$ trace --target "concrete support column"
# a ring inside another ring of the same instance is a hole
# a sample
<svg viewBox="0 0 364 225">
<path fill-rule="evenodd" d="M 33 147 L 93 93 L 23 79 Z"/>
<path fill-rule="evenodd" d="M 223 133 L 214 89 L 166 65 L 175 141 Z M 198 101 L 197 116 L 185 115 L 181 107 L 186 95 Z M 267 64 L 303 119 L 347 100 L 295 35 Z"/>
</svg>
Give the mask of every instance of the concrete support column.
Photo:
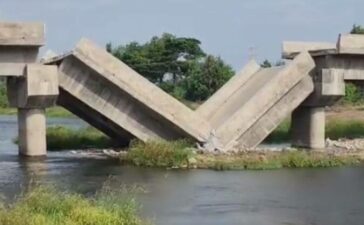
<svg viewBox="0 0 364 225">
<path fill-rule="evenodd" d="M 291 133 L 292 139 L 292 147 L 315 149 L 325 149 L 325 112 L 324 107 L 307 107 L 301 106 L 295 110 L 292 115 Z"/>
<path fill-rule="evenodd" d="M 18 111 L 19 144 L 19 154 L 23 156 L 44 156 L 47 154 L 46 145 L 46 122 L 45 109 L 29 109 L 19 108 Z"/>
</svg>

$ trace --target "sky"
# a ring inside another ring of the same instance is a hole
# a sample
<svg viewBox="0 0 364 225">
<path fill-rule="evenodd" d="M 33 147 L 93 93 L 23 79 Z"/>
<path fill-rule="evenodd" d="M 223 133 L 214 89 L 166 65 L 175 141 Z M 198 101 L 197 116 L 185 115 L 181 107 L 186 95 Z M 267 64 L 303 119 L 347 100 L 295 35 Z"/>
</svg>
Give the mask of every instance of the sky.
<svg viewBox="0 0 364 225">
<path fill-rule="evenodd" d="M 124 44 L 134 41 L 143 42 L 147 41 L 153 36 L 167 32 L 180 36 L 198 38 L 202 43 L 203 49 L 208 53 L 220 56 L 236 69 L 241 68 L 252 56 L 261 63 L 265 58 L 274 62 L 279 60 L 281 55 L 281 46 L 283 41 L 324 41 L 335 42 L 339 33 L 348 33 L 354 24 L 364 24 L 364 0 L 358 0 L 0 0 L 0 20 L 11 21 L 38 21 L 46 23 L 46 37 L 47 43 L 43 50 L 51 49 L 58 53 L 66 52 L 72 49 L 80 38 L 86 37 L 103 46 L 109 41 L 115 45 Z"/>
</svg>

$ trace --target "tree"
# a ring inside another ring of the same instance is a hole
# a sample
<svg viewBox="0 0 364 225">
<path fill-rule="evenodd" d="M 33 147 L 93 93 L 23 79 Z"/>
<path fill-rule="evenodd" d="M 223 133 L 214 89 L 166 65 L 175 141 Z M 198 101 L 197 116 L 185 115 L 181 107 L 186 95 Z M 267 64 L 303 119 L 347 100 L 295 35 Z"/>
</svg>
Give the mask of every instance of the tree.
<svg viewBox="0 0 364 225">
<path fill-rule="evenodd" d="M 166 33 L 159 37 L 154 37 L 148 42 L 144 44 L 140 44 L 136 42 L 133 42 L 124 46 L 118 46 L 117 48 L 113 48 L 111 44 L 107 44 L 106 49 L 116 57 L 153 82 L 158 83 L 162 83 L 166 74 L 170 74 L 172 77 L 172 82 L 175 84 L 184 77 L 186 76 L 186 72 L 190 61 L 196 60 L 206 55 L 205 54 L 200 47 L 201 43 L 199 40 L 192 38 L 184 38 L 186 37 L 179 38 L 171 34 Z"/>
<path fill-rule="evenodd" d="M 265 59 L 261 65 L 262 68 L 267 68 L 272 67 L 272 65 L 269 60 L 266 59 L 266 61 Z"/>
<path fill-rule="evenodd" d="M 364 28 L 362 26 L 354 24 L 350 33 L 353 34 L 364 34 Z"/>
<path fill-rule="evenodd" d="M 221 58 L 212 56 L 207 56 L 201 48 L 201 42 L 193 38 L 177 37 L 170 34 L 164 34 L 160 37 L 153 37 L 150 41 L 143 44 L 134 42 L 114 48 L 110 42 L 106 46 L 106 50 L 125 63 L 142 75 L 158 85 L 165 91 L 179 99 L 198 100 L 205 100 L 220 88 L 234 73 L 231 67 L 225 64 Z"/>
<path fill-rule="evenodd" d="M 188 72 L 189 76 L 182 83 L 183 90 L 185 90 L 185 99 L 193 101 L 201 101 L 205 100 L 213 94 L 219 89 L 233 76 L 234 72 L 231 67 L 225 64 L 221 58 L 208 55 L 202 62 L 194 61 L 190 64 Z"/>
</svg>

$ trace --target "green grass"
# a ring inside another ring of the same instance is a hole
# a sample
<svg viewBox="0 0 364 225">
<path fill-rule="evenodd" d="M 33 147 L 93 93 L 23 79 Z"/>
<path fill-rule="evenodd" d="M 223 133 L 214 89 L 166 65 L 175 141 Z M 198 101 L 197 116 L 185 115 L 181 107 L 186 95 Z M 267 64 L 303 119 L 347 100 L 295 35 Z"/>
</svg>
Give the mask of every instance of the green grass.
<svg viewBox="0 0 364 225">
<path fill-rule="evenodd" d="M 10 205 L 0 204 L 0 224 L 3 225 L 140 225 L 145 223 L 137 216 L 137 205 L 133 199 L 110 193 L 102 193 L 93 198 L 86 198 L 80 195 L 57 191 L 53 188 L 43 187 L 38 187 L 30 191 L 21 195 Z"/>
<path fill-rule="evenodd" d="M 318 168 L 337 167 L 358 165 L 362 163 L 362 159 L 358 156 L 352 155 L 335 155 L 327 153 L 300 151 L 293 151 L 289 152 L 264 152 L 266 153 L 256 152 L 241 153 L 230 155 L 196 155 L 197 163 L 197 168 L 203 169 L 224 170 L 265 170 L 285 168 Z"/>
<path fill-rule="evenodd" d="M 358 165 L 362 162 L 359 156 L 351 155 L 334 155 L 329 153 L 301 151 L 283 152 L 251 152 L 231 154 L 199 154 L 195 153 L 188 142 L 184 141 L 180 141 L 168 142 L 164 141 L 156 142 L 155 141 L 146 143 L 136 142 L 134 143 L 127 154 L 121 156 L 122 163 L 128 163 L 136 166 L 145 167 L 178 168 L 191 168 L 221 170 L 261 170 L 285 168 L 319 168 Z"/>
<path fill-rule="evenodd" d="M 64 118 L 71 117 L 75 117 L 74 115 L 65 109 L 61 107 L 51 107 L 46 110 L 46 115 L 49 117 L 59 117 Z M 0 115 L 16 115 L 17 113 L 17 109 L 15 108 L 1 108 L 0 106 Z"/>
<path fill-rule="evenodd" d="M 345 138 L 349 139 L 360 138 L 364 137 L 364 121 L 341 121 L 331 121 L 326 124 L 326 137 L 331 139 L 336 140 L 340 138 Z M 290 135 L 289 131 L 290 127 L 290 121 L 285 121 L 264 141 L 267 143 L 282 143 L 290 141 Z"/>
<path fill-rule="evenodd" d="M 188 141 L 184 140 L 174 141 L 169 142 L 165 141 L 152 141 L 144 143 L 139 141 L 136 141 L 131 144 L 129 151 L 125 158 L 120 158 L 124 162 L 128 162 L 141 167 L 153 167 L 176 168 L 187 167 L 189 158 L 191 157 L 193 153 L 189 148 L 191 145 Z"/>
<path fill-rule="evenodd" d="M 99 149 L 115 147 L 114 143 L 107 137 L 96 129 L 91 127 L 75 130 L 63 127 L 51 127 L 47 128 L 47 146 L 48 150 L 57 150 L 84 149 L 95 148 Z"/>
</svg>

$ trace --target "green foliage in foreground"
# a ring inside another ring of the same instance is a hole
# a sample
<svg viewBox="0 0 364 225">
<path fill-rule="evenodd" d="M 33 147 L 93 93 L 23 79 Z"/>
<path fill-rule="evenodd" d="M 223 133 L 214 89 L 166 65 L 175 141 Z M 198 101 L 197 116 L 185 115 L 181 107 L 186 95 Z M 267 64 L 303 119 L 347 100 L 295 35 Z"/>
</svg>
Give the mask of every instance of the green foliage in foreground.
<svg viewBox="0 0 364 225">
<path fill-rule="evenodd" d="M 354 139 L 355 138 L 364 138 L 364 121 L 331 121 L 326 124 L 326 137 L 332 140 L 336 140 L 340 138 Z M 289 131 L 290 127 L 290 121 L 285 121 L 264 141 L 267 143 L 282 143 L 290 141 L 290 135 Z"/>
<path fill-rule="evenodd" d="M 74 149 L 84 149 L 95 148 L 99 149 L 115 147 L 115 144 L 106 136 L 96 129 L 91 127 L 75 130 L 68 128 L 58 126 L 56 127 L 51 127 L 47 128 L 47 148 L 50 150 L 61 150 L 65 149 L 69 150 Z"/>
<path fill-rule="evenodd" d="M 144 223 L 136 216 L 136 204 L 134 200 L 117 196 L 101 194 L 93 198 L 85 198 L 80 195 L 60 192 L 50 188 L 38 187 L 31 191 L 22 195 L 12 204 L 8 206 L 0 203 L 0 224 L 3 225 L 139 225 Z"/>
<path fill-rule="evenodd" d="M 167 167 L 165 168 L 179 167 L 177 168 L 183 167 L 188 164 L 188 160 L 193 155 L 192 151 L 188 149 L 191 145 L 188 141 L 184 140 L 174 141 L 169 142 L 165 141 L 152 141 L 145 143 L 137 141 L 131 144 L 129 151 L 126 157 L 121 159 L 123 161 L 130 162 L 136 166 L 147 167 Z"/>
</svg>

